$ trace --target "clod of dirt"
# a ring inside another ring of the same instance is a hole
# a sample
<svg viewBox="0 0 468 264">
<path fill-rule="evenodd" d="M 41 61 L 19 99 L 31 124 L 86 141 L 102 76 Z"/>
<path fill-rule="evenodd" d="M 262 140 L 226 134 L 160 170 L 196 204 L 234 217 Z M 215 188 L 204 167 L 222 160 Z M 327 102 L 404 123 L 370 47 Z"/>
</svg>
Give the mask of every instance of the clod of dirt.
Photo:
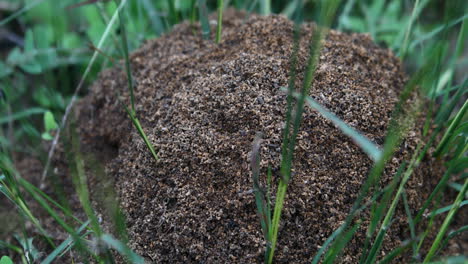
<svg viewBox="0 0 468 264">
<path fill-rule="evenodd" d="M 106 171 L 114 180 L 126 218 L 132 248 L 153 263 L 261 263 L 265 244 L 256 211 L 249 160 L 253 140 L 257 132 L 262 132 L 264 140 L 261 147 L 262 176 L 270 163 L 275 178 L 279 178 L 280 149 L 285 113 L 285 93 L 279 89 L 287 85 L 293 42 L 293 23 L 282 16 L 261 17 L 254 15 L 243 23 L 244 14 L 227 12 L 223 26 L 222 44 L 217 45 L 200 37 L 187 22 L 176 26 L 171 33 L 146 44 L 130 56 L 135 84 L 136 111 L 144 129 L 160 156 L 158 163 L 154 160 L 123 109 L 117 94 L 127 102 L 129 97 L 125 72 L 120 67 L 105 71 L 91 89 L 91 93 L 78 105 L 79 115 L 78 124 L 84 150 L 95 152 L 106 164 Z M 308 263 L 328 236 L 343 222 L 373 162 L 331 123 L 315 111 L 306 107 L 294 159 L 293 178 L 289 186 L 282 216 L 276 258 L 276 263 Z M 393 108 L 406 81 L 400 62 L 389 50 L 379 48 L 367 35 L 342 33 L 332 30 L 325 41 L 310 95 L 320 103 L 376 143 L 382 145 Z M 431 163 L 418 168 L 405 187 L 410 205 L 415 211 L 426 196 L 431 185 Z M 385 170 L 381 187 L 389 182 L 402 160 L 412 152 L 421 136 L 417 128 L 410 130 L 409 135 Z M 400 207 L 380 254 L 385 254 L 409 237 L 405 213 Z M 297 88 L 301 86 L 309 50 L 308 45 L 314 30 L 314 24 L 304 24 L 299 52 Z M 365 220 L 342 256 L 342 262 L 357 263 L 368 225 Z"/>
</svg>

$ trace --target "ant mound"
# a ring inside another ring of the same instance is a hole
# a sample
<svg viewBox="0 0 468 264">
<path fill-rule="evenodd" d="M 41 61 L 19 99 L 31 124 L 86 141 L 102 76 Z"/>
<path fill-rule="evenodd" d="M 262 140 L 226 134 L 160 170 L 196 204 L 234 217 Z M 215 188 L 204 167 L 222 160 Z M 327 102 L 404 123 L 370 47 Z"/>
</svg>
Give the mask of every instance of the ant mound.
<svg viewBox="0 0 468 264">
<path fill-rule="evenodd" d="M 172 32 L 146 44 L 130 56 L 135 88 L 135 109 L 141 125 L 158 153 L 159 160 L 155 161 L 124 109 L 122 102 L 130 105 L 126 74 L 122 67 L 104 71 L 89 93 L 78 105 L 78 127 L 83 150 L 96 154 L 105 164 L 106 174 L 111 177 L 125 216 L 131 248 L 153 263 L 256 263 L 262 261 L 265 245 L 256 208 L 250 162 L 253 141 L 258 132 L 262 133 L 260 175 L 264 182 L 269 165 L 273 173 L 272 202 L 280 175 L 281 147 L 286 111 L 286 93 L 280 88 L 288 85 L 294 42 L 293 22 L 281 16 L 264 17 L 253 15 L 244 22 L 244 15 L 227 13 L 223 25 L 222 41 L 219 45 L 198 36 L 199 29 L 185 23 L 175 26 Z M 293 175 L 288 188 L 281 221 L 275 258 L 277 263 L 309 263 L 326 239 L 341 225 L 349 212 L 373 164 L 363 151 L 328 120 L 312 109 L 306 106 L 294 155 Z M 366 35 L 341 33 L 332 30 L 324 41 L 310 95 L 323 106 L 379 145 L 383 145 L 391 114 L 406 81 L 400 62 L 390 51 L 379 47 Z M 431 177 L 431 164 L 427 162 L 416 170 L 406 185 L 409 205 L 413 215 L 425 199 L 435 177 Z M 419 129 L 414 125 L 384 170 L 379 186 L 386 186 L 392 179 L 402 161 L 408 159 L 420 139 Z M 398 207 L 395 219 L 388 231 L 379 256 L 386 254 L 410 237 L 404 209 Z M 341 262 L 356 263 L 360 257 L 370 214 L 366 208 L 358 216 L 363 222 L 341 257 Z M 301 87 L 309 53 L 309 43 L 315 29 L 314 24 L 303 24 L 298 52 L 296 87 Z M 412 98 L 407 102 L 408 110 L 416 99 Z"/>
</svg>

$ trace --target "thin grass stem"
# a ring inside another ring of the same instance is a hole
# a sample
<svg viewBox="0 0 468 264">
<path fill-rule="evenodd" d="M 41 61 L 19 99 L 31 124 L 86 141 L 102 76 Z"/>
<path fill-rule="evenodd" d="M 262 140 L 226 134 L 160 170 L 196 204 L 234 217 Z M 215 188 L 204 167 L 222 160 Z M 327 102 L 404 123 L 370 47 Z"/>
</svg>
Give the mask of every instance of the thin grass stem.
<svg viewBox="0 0 468 264">
<path fill-rule="evenodd" d="M 464 198 L 467 190 L 468 190 L 468 179 L 466 179 L 463 186 L 462 191 L 458 193 L 458 195 L 455 200 L 454 204 L 444 221 L 432 245 L 423 262 L 424 263 L 426 263 L 430 261 L 433 257 L 439 247 L 442 240 L 449 227 L 449 226 L 455 215 L 460 206 L 461 202 Z"/>
<path fill-rule="evenodd" d="M 217 24 L 216 39 L 216 43 L 218 43 L 219 44 L 221 40 L 222 28 L 222 23 L 223 11 L 224 1 L 222 0 L 218 0 L 218 19 Z"/>
</svg>

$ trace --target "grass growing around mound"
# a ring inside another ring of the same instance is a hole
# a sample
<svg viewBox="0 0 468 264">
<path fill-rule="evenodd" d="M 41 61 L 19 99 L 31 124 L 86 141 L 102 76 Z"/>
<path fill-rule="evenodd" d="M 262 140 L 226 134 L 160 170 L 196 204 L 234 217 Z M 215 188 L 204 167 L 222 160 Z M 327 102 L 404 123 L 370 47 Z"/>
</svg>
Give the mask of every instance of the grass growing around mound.
<svg viewBox="0 0 468 264">
<path fill-rule="evenodd" d="M 265 263 L 273 263 L 278 236 L 288 234 L 278 234 L 281 212 L 294 165 L 294 149 L 304 107 L 312 107 L 329 119 L 369 155 L 375 163 L 344 223 L 324 242 L 319 251 L 314 253 L 312 263 L 338 263 L 340 254 L 352 237 L 361 222 L 370 221 L 360 263 L 375 263 L 387 231 L 391 226 L 395 207 L 402 202 L 406 209 L 405 183 L 428 152 L 445 163 L 446 171 L 438 184 L 415 216 L 407 209 L 408 225 L 412 235 L 402 245 L 378 261 L 386 263 L 403 254 L 411 254 L 413 262 L 452 261 L 463 261 L 462 257 L 443 258 L 440 254 L 450 241 L 467 230 L 467 225 L 451 231 L 451 223 L 460 207 L 467 204 L 466 195 L 468 180 L 466 170 L 468 163 L 467 85 L 465 47 L 468 32 L 466 3 L 462 1 L 447 1 L 441 4 L 436 1 L 418 0 L 407 4 L 400 1 L 342 1 L 281 1 L 267 0 L 245 1 L 218 1 L 216 5 L 204 0 L 180 1 L 93 1 L 81 6 L 71 6 L 75 1 L 60 1 L 59 5 L 49 0 L 34 0 L 18 5 L 16 1 L 5 1 L 12 7 L 0 23 L 6 30 L 13 43 L 3 50 L 0 66 L 0 172 L 0 191 L 16 211 L 20 220 L 13 234 L 0 243 L 3 264 L 11 257 L 24 263 L 51 263 L 64 254 L 79 254 L 78 259 L 103 263 L 114 263 L 113 249 L 132 263 L 143 263 L 143 259 L 132 251 L 127 245 L 124 220 L 117 204 L 111 205 L 116 228 L 121 235 L 117 238 L 104 231 L 90 203 L 83 159 L 73 130 L 67 140 L 71 148 L 68 152 L 75 189 L 86 216 L 86 221 L 78 219 L 66 203 L 59 198 L 52 198 L 17 172 L 12 161 L 16 153 L 44 154 L 42 132 L 56 133 L 52 146 L 56 146 L 59 133 L 55 127 L 41 127 L 42 119 L 50 121 L 50 112 L 59 121 L 59 130 L 64 130 L 68 115 L 83 86 L 93 80 L 98 72 L 113 63 L 107 58 L 124 58 L 131 97 L 130 108 L 123 105 L 155 160 L 158 156 L 139 123 L 134 105 L 133 86 L 128 51 L 137 48 L 143 40 L 160 35 L 182 19 L 199 20 L 202 28 L 200 34 L 207 39 L 211 38 L 208 11 L 217 9 L 220 15 L 227 5 L 265 14 L 273 12 L 288 15 L 298 24 L 304 19 L 315 19 L 321 27 L 311 41 L 310 56 L 304 84 L 299 90 L 294 87 L 297 46 L 291 57 L 291 78 L 287 92 L 286 126 L 283 136 L 281 176 L 275 198 L 271 191 L 272 174 L 260 175 L 258 167 L 260 139 L 255 140 L 252 163 L 255 198 L 266 244 Z M 380 44 L 390 47 L 405 61 L 412 76 L 396 107 L 383 148 L 379 148 L 314 101 L 308 94 L 313 78 L 321 43 L 329 26 L 348 31 L 367 32 Z M 404 136 L 408 125 L 423 108 L 424 100 L 429 100 L 426 124 L 423 128 L 425 139 L 416 149 L 411 158 L 402 166 L 388 186 L 376 187 L 383 169 Z M 45 230 L 29 203 L 36 203 L 55 220 L 57 227 L 69 234 L 69 238 L 56 245 L 55 238 Z M 421 252 L 422 246 L 430 236 L 437 219 L 445 219 L 437 230 L 428 252 Z M 366 196 L 372 197 L 371 219 L 359 219 L 359 212 L 371 205 L 363 201 Z M 450 205 L 442 206 L 442 199 L 445 192 L 450 189 L 458 194 Z M 421 97 L 416 105 L 405 105 L 406 98 L 417 89 Z M 35 245 L 38 240 L 45 241 L 51 250 L 40 253 Z M 221 42 L 222 24 L 218 20 L 214 42 Z M 438 18 L 436 24 L 423 16 L 426 12 Z M 268 178 L 266 188 L 260 187 L 260 176 Z M 89 42 L 96 43 L 91 51 L 87 47 Z M 50 163 L 51 153 L 44 163 Z M 44 175 L 52 173 L 46 169 Z M 296 33 L 296 47 L 299 39 Z M 27 227 L 30 222 L 34 227 Z"/>
</svg>

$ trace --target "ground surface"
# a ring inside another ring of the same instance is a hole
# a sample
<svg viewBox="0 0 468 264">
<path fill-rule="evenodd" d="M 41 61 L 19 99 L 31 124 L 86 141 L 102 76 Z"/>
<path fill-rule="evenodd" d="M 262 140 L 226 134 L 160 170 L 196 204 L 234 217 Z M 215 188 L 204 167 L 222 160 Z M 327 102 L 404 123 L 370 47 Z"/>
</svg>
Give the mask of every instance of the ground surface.
<svg viewBox="0 0 468 264">
<path fill-rule="evenodd" d="M 223 27 L 222 43 L 218 45 L 202 39 L 188 23 L 177 25 L 171 33 L 145 45 L 131 56 L 136 88 L 136 109 L 143 127 L 160 156 L 160 160 L 155 162 L 124 111 L 117 94 L 129 102 L 124 70 L 117 68 L 105 71 L 77 107 L 77 124 L 84 152 L 91 153 L 105 166 L 107 176 L 114 182 L 121 205 L 125 212 L 132 247 L 149 261 L 157 263 L 258 263 L 263 259 L 264 243 L 254 201 L 249 157 L 255 133 L 262 132 L 264 140 L 261 148 L 263 177 L 269 163 L 277 179 L 280 156 L 281 136 L 285 114 L 285 94 L 279 88 L 287 85 L 293 40 L 293 24 L 285 18 L 278 16 L 265 17 L 253 16 L 244 22 L 244 14 L 228 12 Z M 305 112 L 294 163 L 294 175 L 289 188 L 283 212 L 276 259 L 276 263 L 308 263 L 322 243 L 344 220 L 372 164 L 369 158 L 331 123 L 308 107 Z M 377 144 L 383 143 L 392 109 L 406 81 L 400 63 L 392 53 L 375 45 L 367 35 L 349 35 L 331 31 L 325 42 L 310 95 L 349 124 L 362 132 Z M 411 208 L 416 209 L 422 202 L 436 177 L 431 177 L 431 164 L 427 163 L 418 168 L 406 186 Z M 392 225 L 381 253 L 386 253 L 409 237 L 404 212 L 398 209 L 396 221 Z M 401 161 L 417 144 L 420 133 L 414 128 L 386 169 L 382 184 L 388 183 Z M 313 25 L 305 24 L 302 29 L 297 86 L 301 85 L 308 53 L 308 43 L 314 31 Z M 365 234 L 366 222 L 344 253 L 342 261 L 356 264 Z M 100 177 L 91 174 L 90 186 L 99 188 Z"/>
</svg>

